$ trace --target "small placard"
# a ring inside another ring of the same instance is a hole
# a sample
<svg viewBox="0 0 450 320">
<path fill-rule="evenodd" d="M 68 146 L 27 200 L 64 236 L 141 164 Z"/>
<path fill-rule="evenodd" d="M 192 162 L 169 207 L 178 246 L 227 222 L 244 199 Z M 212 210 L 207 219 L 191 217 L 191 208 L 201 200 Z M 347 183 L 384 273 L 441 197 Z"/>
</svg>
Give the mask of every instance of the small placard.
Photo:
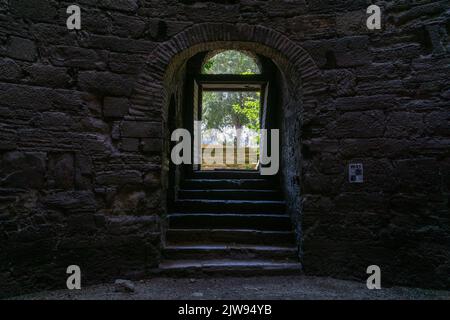
<svg viewBox="0 0 450 320">
<path fill-rule="evenodd" d="M 360 164 L 350 164 L 349 167 L 349 182 L 352 183 L 364 183 L 363 164 L 358 163 Z"/>
</svg>

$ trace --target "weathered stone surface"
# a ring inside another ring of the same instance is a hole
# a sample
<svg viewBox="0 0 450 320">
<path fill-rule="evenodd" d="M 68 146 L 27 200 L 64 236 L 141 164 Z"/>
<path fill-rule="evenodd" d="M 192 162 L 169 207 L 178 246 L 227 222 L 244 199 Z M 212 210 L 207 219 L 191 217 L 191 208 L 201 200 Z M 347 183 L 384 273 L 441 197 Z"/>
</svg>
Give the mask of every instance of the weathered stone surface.
<svg viewBox="0 0 450 320">
<path fill-rule="evenodd" d="M 52 109 L 54 107 L 63 109 L 65 108 L 70 109 L 75 106 L 83 106 L 84 102 L 80 96 L 72 92 L 61 92 L 61 93 L 49 88 L 30 86 L 19 85 L 6 83 L 0 83 L 0 90 L 2 93 L 2 105 L 8 106 L 16 110 L 44 111 Z"/>
<path fill-rule="evenodd" d="M 448 274 L 450 269 L 448 205 L 450 182 L 449 54 L 448 1 L 384 2 L 382 30 L 370 32 L 365 26 L 367 1 L 218 1 L 82 0 L 82 31 L 68 31 L 65 25 L 66 8 L 54 0 L 0 0 L 0 297 L 53 286 L 66 280 L 65 267 L 77 261 L 88 269 L 86 282 L 112 281 L 156 267 L 161 257 L 161 235 L 166 221 L 158 222 L 168 207 L 168 193 L 181 176 L 179 170 L 171 177 L 169 127 L 184 127 L 182 113 L 187 107 L 187 59 L 201 51 L 229 48 L 244 49 L 272 60 L 278 69 L 275 84 L 280 86 L 274 117 L 280 125 L 282 141 L 281 173 L 288 209 L 295 223 L 304 271 L 317 275 L 366 278 L 366 266 L 376 263 L 382 266 L 383 282 L 428 287 L 449 287 Z M 364 163 L 364 184 L 348 184 L 349 163 Z M 175 116 L 167 105 L 171 96 L 175 102 Z"/>
<path fill-rule="evenodd" d="M 134 40 L 122 38 L 120 37 L 95 35 L 93 34 L 88 37 L 90 38 L 83 39 L 82 45 L 88 48 L 106 50 L 114 52 L 123 53 L 149 53 L 155 48 L 156 44 L 153 42 L 146 40 Z"/>
<path fill-rule="evenodd" d="M 131 152 L 137 152 L 139 151 L 140 143 L 139 139 L 133 138 L 123 138 L 122 140 L 121 138 L 120 146 L 121 150 Z"/>
<path fill-rule="evenodd" d="M 101 185 L 117 185 L 134 184 L 138 184 L 142 182 L 142 177 L 140 172 L 136 171 L 120 171 L 118 172 L 109 172 L 98 174 L 96 177 L 96 182 Z"/>
<path fill-rule="evenodd" d="M 129 293 L 134 293 L 136 289 L 134 284 L 133 282 L 128 280 L 119 279 L 115 281 L 115 290 L 116 292 Z"/>
<path fill-rule="evenodd" d="M 117 73 L 134 74 L 138 74 L 144 65 L 146 61 L 146 57 L 142 55 L 137 55 L 117 53 L 111 53 L 109 56 L 109 66 L 112 71 Z"/>
<path fill-rule="evenodd" d="M 44 153 L 14 151 L 3 154 L 1 161 L 1 167 L 0 172 L 1 178 L 0 180 L 3 187 L 40 189 L 44 187 L 45 183 L 46 159 L 46 154 Z"/>
<path fill-rule="evenodd" d="M 20 60 L 29 61 L 35 61 L 37 58 L 37 50 L 35 45 L 33 41 L 27 39 L 16 37 L 11 37 L 8 44 L 7 55 L 12 58 Z"/>
<path fill-rule="evenodd" d="M 79 72 L 78 82 L 81 89 L 84 90 L 95 93 L 117 96 L 130 96 L 132 92 L 133 88 L 133 82 L 129 79 L 116 74 L 111 73 L 107 72 L 96 72 L 89 71 L 85 72 Z"/>
<path fill-rule="evenodd" d="M 49 49 L 50 60 L 53 64 L 57 66 L 74 67 L 82 69 L 104 69 L 106 64 L 105 61 L 102 61 L 100 54 L 93 50 L 78 47 L 58 45 L 59 46 L 54 46 Z"/>
<path fill-rule="evenodd" d="M 71 189 L 74 187 L 75 179 L 75 171 L 74 158 L 73 154 L 67 153 L 63 154 L 49 154 L 48 183 L 50 188 L 61 189 Z"/>
<path fill-rule="evenodd" d="M 396 20 L 397 25 L 398 24 L 403 24 L 411 20 L 424 16 L 436 14 L 443 11 L 444 9 L 444 3 L 440 1 L 438 1 L 434 3 L 426 3 L 422 5 L 412 6 L 411 8 L 407 8 L 407 10 L 401 14 L 400 14 Z"/>
<path fill-rule="evenodd" d="M 52 45 L 61 46 L 77 46 L 77 38 L 76 33 L 71 32 L 67 32 L 67 27 L 62 23 L 57 25 L 48 23 L 37 23 L 30 29 L 30 33 L 34 39 L 40 39 L 41 43 L 45 46 L 45 48 L 41 46 L 40 49 L 47 56 L 51 48 L 46 46 Z M 54 23 L 54 19 L 50 22 Z"/>
<path fill-rule="evenodd" d="M 136 190 L 132 188 L 124 188 L 118 192 L 115 196 L 113 200 L 112 206 L 112 210 L 113 214 L 118 215 L 141 215 L 146 213 L 144 212 L 151 210 L 151 206 L 148 206 L 148 201 L 147 194 L 143 191 Z"/>
<path fill-rule="evenodd" d="M 147 139 L 142 139 L 142 148 L 143 152 L 149 152 L 158 153 L 162 151 L 162 140 L 160 139 L 151 139 L 145 138 Z"/>
<path fill-rule="evenodd" d="M 383 136 L 385 128 L 385 114 L 381 111 L 366 111 L 362 112 L 346 112 L 337 119 L 336 126 L 331 128 L 330 137 L 334 136 L 342 138 L 370 138 Z"/>
<path fill-rule="evenodd" d="M 98 5 L 106 9 L 111 9 L 127 11 L 127 12 L 131 12 L 135 11 L 138 7 L 138 1 L 136 0 L 100 0 Z"/>
<path fill-rule="evenodd" d="M 144 184 L 148 187 L 152 188 L 156 188 L 161 186 L 161 176 L 160 172 L 148 172 L 144 177 Z"/>
<path fill-rule="evenodd" d="M 20 79 L 21 75 L 22 75 L 22 71 L 20 67 L 14 60 L 5 58 L 0 60 L 0 79 L 3 80 L 15 80 Z"/>
<path fill-rule="evenodd" d="M 50 207 L 61 210 L 71 213 L 82 212 L 94 212 L 96 207 L 96 202 L 94 197 L 91 192 L 68 191 L 66 192 L 59 192 L 48 196 L 43 199 L 43 202 Z"/>
<path fill-rule="evenodd" d="M 88 190 L 92 188 L 92 173 L 93 169 L 92 158 L 88 156 L 81 153 L 76 153 L 74 158 L 75 170 L 75 187 L 79 190 Z"/>
<path fill-rule="evenodd" d="M 28 82 L 34 85 L 51 87 L 55 87 L 64 88 L 69 86 L 73 81 L 73 80 L 68 73 L 68 70 L 63 68 L 56 68 L 51 66 L 38 64 L 24 67 L 24 72 L 28 73 L 30 78 Z"/>
<path fill-rule="evenodd" d="M 355 75 L 351 72 L 347 70 L 331 70 L 326 73 L 326 76 L 333 79 L 333 88 L 329 88 L 335 91 L 337 96 L 346 96 L 353 95 L 355 92 L 356 83 L 356 79 Z"/>
<path fill-rule="evenodd" d="M 128 121 L 124 121 L 121 126 L 121 134 L 123 137 L 142 138 L 157 138 L 161 137 L 162 132 L 161 123 L 155 122 L 150 122 Z"/>
<path fill-rule="evenodd" d="M 19 17 L 34 20 L 54 21 L 56 15 L 56 11 L 53 1 L 47 0 L 15 0 L 10 2 L 10 9 L 13 14 Z"/>
<path fill-rule="evenodd" d="M 426 129 L 428 133 L 433 135 L 450 137 L 450 113 L 447 109 L 447 111 L 439 111 L 431 112 L 425 115 L 425 121 Z"/>
<path fill-rule="evenodd" d="M 14 150 L 17 148 L 17 144 L 18 138 L 17 133 L 10 129 L 9 130 L 6 128 L 2 126 L 0 126 L 0 150 L 3 151 L 9 151 Z"/>
<path fill-rule="evenodd" d="M 422 135 L 424 128 L 423 119 L 423 115 L 419 113 L 398 112 L 394 112 L 388 115 L 386 130 L 386 135 L 393 138 L 403 138 L 401 137 L 410 138 L 414 138 Z"/>
<path fill-rule="evenodd" d="M 140 18 L 136 17 L 126 16 L 128 15 L 115 14 L 112 18 L 114 25 L 113 30 L 113 34 L 118 36 L 125 37 L 130 36 L 134 38 L 138 38 L 144 35 L 147 25 L 146 21 Z"/>
<path fill-rule="evenodd" d="M 368 48 L 369 37 L 364 36 L 354 36 L 350 37 L 345 37 L 334 40 L 308 41 L 304 43 L 305 47 L 315 59 L 319 65 L 318 66 L 331 68 L 336 67 L 354 67 L 369 64 L 372 59 L 372 55 Z M 333 57 L 335 65 L 330 63 L 330 57 Z"/>
</svg>

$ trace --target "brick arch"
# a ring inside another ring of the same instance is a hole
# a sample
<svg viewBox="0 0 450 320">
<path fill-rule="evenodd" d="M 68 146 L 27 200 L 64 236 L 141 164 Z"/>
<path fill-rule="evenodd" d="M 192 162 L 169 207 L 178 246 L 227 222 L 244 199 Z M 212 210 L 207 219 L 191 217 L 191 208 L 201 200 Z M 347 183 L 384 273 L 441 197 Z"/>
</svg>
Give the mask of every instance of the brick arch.
<svg viewBox="0 0 450 320">
<path fill-rule="evenodd" d="M 306 50 L 282 34 L 272 29 L 258 25 L 238 24 L 225 24 L 206 23 L 193 26 L 175 36 L 171 39 L 157 46 L 149 56 L 147 64 L 138 80 L 132 100 L 132 107 L 129 115 L 134 118 L 147 118 L 154 120 L 156 114 L 160 114 L 163 123 L 165 119 L 165 105 L 168 99 L 166 91 L 165 84 L 174 73 L 181 63 L 199 52 L 224 48 L 231 49 L 249 50 L 272 59 L 289 81 L 293 96 L 301 95 L 301 100 L 305 103 L 313 99 L 319 94 L 325 91 L 327 87 L 323 80 L 320 70 Z"/>
</svg>

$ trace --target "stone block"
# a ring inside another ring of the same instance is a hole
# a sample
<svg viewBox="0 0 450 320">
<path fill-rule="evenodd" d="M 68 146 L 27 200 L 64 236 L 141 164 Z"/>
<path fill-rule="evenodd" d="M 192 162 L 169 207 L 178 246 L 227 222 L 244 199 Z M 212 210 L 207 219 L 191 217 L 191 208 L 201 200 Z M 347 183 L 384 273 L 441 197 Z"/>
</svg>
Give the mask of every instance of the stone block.
<svg viewBox="0 0 450 320">
<path fill-rule="evenodd" d="M 330 79 L 331 85 L 331 89 L 335 92 L 337 96 L 344 96 L 353 95 L 355 92 L 355 87 L 357 82 L 355 75 L 351 71 L 343 69 L 333 69 L 335 70 L 330 70 L 326 72 L 326 77 Z"/>
<path fill-rule="evenodd" d="M 399 160 L 394 162 L 394 174 L 397 179 L 399 190 L 403 193 L 438 193 L 442 187 L 441 183 L 442 183 L 439 163 L 435 159 L 429 158 L 424 158 L 422 159 L 411 159 Z"/>
<path fill-rule="evenodd" d="M 54 21 L 57 12 L 54 6 L 52 5 L 54 2 L 50 0 L 15 0 L 10 2 L 10 9 L 13 14 L 21 18 L 29 19 L 35 21 Z"/>
<path fill-rule="evenodd" d="M 97 229 L 96 221 L 95 220 L 95 216 L 90 212 L 86 213 L 79 213 L 71 215 L 67 218 L 67 232 L 70 234 L 74 234 L 81 235 L 90 234 L 94 233 Z"/>
<path fill-rule="evenodd" d="M 105 35 L 110 33 L 112 25 L 111 20 L 110 14 L 104 11 L 96 10 L 84 10 L 82 17 L 82 29 L 92 33 Z"/>
<path fill-rule="evenodd" d="M 9 151 L 13 150 L 17 148 L 17 141 L 18 139 L 17 132 L 14 131 L 14 129 L 8 129 L 7 127 L 3 126 L 0 125 L 0 151 Z"/>
<path fill-rule="evenodd" d="M 4 154 L 0 159 L 1 164 L 0 169 L 0 185 L 6 187 L 30 189 L 42 189 L 45 185 L 46 163 L 46 153 L 28 152 L 12 151 Z"/>
<path fill-rule="evenodd" d="M 112 15 L 113 25 L 113 34 L 119 36 L 124 37 L 128 37 L 137 38 L 143 36 L 147 26 L 146 21 L 138 17 L 131 16 L 127 15 L 117 14 Z"/>
<path fill-rule="evenodd" d="M 30 66 L 24 67 L 24 71 L 29 74 L 29 80 L 26 82 L 36 85 L 48 87 L 60 87 L 65 88 L 69 86 L 73 81 L 71 77 L 68 73 L 68 70 L 64 68 L 57 68 L 52 66 L 40 64 L 34 64 Z"/>
<path fill-rule="evenodd" d="M 61 112 L 42 112 L 33 118 L 33 122 L 40 127 L 49 130 L 61 131 L 70 130 L 80 130 L 81 128 L 79 123 L 72 117 L 69 114 Z"/>
<path fill-rule="evenodd" d="M 58 66 L 73 67 L 82 69 L 104 69 L 106 64 L 102 59 L 101 54 L 96 52 L 95 50 L 88 49 L 71 46 L 67 46 L 60 45 L 56 46 L 49 47 L 49 53 L 50 60 L 53 65 Z"/>
<path fill-rule="evenodd" d="M 92 188 L 92 172 L 93 168 L 92 159 L 87 155 L 78 152 L 75 155 L 75 185 L 78 190 L 86 190 Z"/>
<path fill-rule="evenodd" d="M 104 185 L 108 186 L 119 185 L 117 186 L 128 184 L 137 184 L 142 183 L 142 175 L 139 171 L 129 170 L 122 170 L 120 171 L 110 172 L 106 172 L 97 174 L 96 179 L 96 183 L 99 185 Z"/>
<path fill-rule="evenodd" d="M 393 112 L 388 115 L 387 119 L 386 134 L 385 132 L 386 137 L 399 138 L 415 138 L 422 135 L 424 128 L 423 115 L 419 113 L 403 112 Z"/>
<path fill-rule="evenodd" d="M 43 203 L 47 205 L 50 208 L 64 210 L 64 213 L 89 212 L 94 212 L 96 209 L 96 202 L 95 197 L 93 193 L 89 191 L 65 191 L 51 194 L 43 198 Z"/>
<path fill-rule="evenodd" d="M 39 47 L 41 51 L 45 57 L 49 57 L 52 47 L 49 45 L 63 46 L 67 45 L 72 46 L 78 46 L 78 40 L 76 32 L 68 32 L 67 26 L 63 23 L 58 25 L 54 24 L 55 19 L 52 19 L 53 24 L 43 23 L 35 23 L 31 29 L 30 27 L 30 33 L 33 39 L 39 39 L 43 46 Z M 66 16 L 65 11 L 64 14 Z"/>
<path fill-rule="evenodd" d="M 74 187 L 75 179 L 74 154 L 70 153 L 64 153 L 62 154 L 51 154 L 48 156 L 49 160 L 48 165 L 48 183 L 50 188 L 61 189 L 71 189 Z"/>
<path fill-rule="evenodd" d="M 151 139 L 145 138 L 147 139 L 142 139 L 142 148 L 143 152 L 154 153 L 158 153 L 162 151 L 162 140 L 160 139 Z"/>
<path fill-rule="evenodd" d="M 336 27 L 338 35 L 346 35 L 359 34 L 367 32 L 366 22 L 367 18 L 367 14 L 363 9 L 354 11 L 338 13 L 336 17 Z"/>
<path fill-rule="evenodd" d="M 124 54 L 120 53 L 110 53 L 109 58 L 109 66 L 111 71 L 119 73 L 132 74 L 138 74 L 142 69 L 147 58 L 143 55 Z"/>
<path fill-rule="evenodd" d="M 445 10 L 443 4 L 439 1 L 434 1 L 426 4 L 408 7 L 405 8 L 405 12 L 395 18 L 395 22 L 398 26 L 406 23 L 412 20 L 417 19 L 423 16 L 431 15 L 435 15 Z"/>
<path fill-rule="evenodd" d="M 143 53 L 147 54 L 153 50 L 156 46 L 156 43 L 146 40 L 136 39 L 131 39 L 112 36 L 91 35 L 87 38 L 82 40 L 82 45 L 89 48 L 105 50 L 116 52 L 129 53 Z"/>
<path fill-rule="evenodd" d="M 119 279 L 115 281 L 115 292 L 128 293 L 134 293 L 136 289 L 134 284 L 133 282 L 128 280 Z"/>
<path fill-rule="evenodd" d="M 373 111 L 353 112 L 347 112 L 341 115 L 337 120 L 335 125 L 330 125 L 330 137 L 353 138 L 371 138 L 383 136 L 385 127 L 385 116 L 383 112 L 378 110 Z"/>
<path fill-rule="evenodd" d="M 450 111 L 434 111 L 429 113 L 425 115 L 425 124 L 427 133 L 431 134 L 434 136 L 439 136 L 450 137 Z"/>
<path fill-rule="evenodd" d="M 1 103 L 14 109 L 28 109 L 36 111 L 50 109 L 52 105 L 52 101 L 55 94 L 51 90 L 44 88 L 40 88 L 28 86 L 18 85 L 6 83 L 0 83 L 0 91 L 2 95 Z"/>
<path fill-rule="evenodd" d="M 138 8 L 138 1 L 136 0 L 98 0 L 98 5 L 103 8 L 108 9 L 118 10 L 128 12 L 133 12 L 137 10 Z"/>
<path fill-rule="evenodd" d="M 121 122 L 117 121 L 112 124 L 111 134 L 111 138 L 116 141 L 120 139 L 120 123 Z"/>
<path fill-rule="evenodd" d="M 122 138 L 120 144 L 120 148 L 122 151 L 131 152 L 138 152 L 139 150 L 140 143 L 139 139 L 133 138 Z"/>
<path fill-rule="evenodd" d="M 4 58 L 6 59 L 0 59 L 0 79 L 5 80 L 19 80 L 22 75 L 22 71 L 19 65 L 14 61 L 10 59 Z"/>
<path fill-rule="evenodd" d="M 159 172 L 152 172 L 154 171 L 147 173 L 144 177 L 144 183 L 146 187 L 152 188 L 156 188 L 161 186 L 161 173 Z"/>
<path fill-rule="evenodd" d="M 348 97 L 336 98 L 334 105 L 337 110 L 344 111 L 358 111 L 373 110 L 377 109 L 382 110 L 395 108 L 399 103 L 396 99 L 395 95 L 384 94 L 386 95 L 376 95 L 364 96 L 366 95 Z"/>
<path fill-rule="evenodd" d="M 369 51 L 369 36 L 361 36 L 349 36 L 331 40 L 308 41 L 303 44 L 305 48 L 315 60 L 319 67 L 326 67 L 330 68 L 339 67 L 354 67 L 368 65 L 372 60 L 372 56 L 371 51 Z M 332 58 L 333 62 L 330 66 L 330 60 Z"/>
</svg>

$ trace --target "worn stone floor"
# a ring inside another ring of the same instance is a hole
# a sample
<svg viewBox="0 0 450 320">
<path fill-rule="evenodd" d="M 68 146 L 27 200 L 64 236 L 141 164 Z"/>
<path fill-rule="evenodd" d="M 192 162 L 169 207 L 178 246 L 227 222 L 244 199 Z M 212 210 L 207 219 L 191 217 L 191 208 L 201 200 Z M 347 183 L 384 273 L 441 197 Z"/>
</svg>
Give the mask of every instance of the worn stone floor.
<svg viewBox="0 0 450 320">
<path fill-rule="evenodd" d="M 99 299 L 104 300 L 195 300 L 209 299 L 256 300 L 264 299 L 277 300 L 308 300 L 315 299 L 326 300 L 343 299 L 362 300 L 371 299 L 394 300 L 429 299 L 450 300 L 450 291 L 427 290 L 423 289 L 399 287 L 386 288 L 379 290 L 367 290 L 365 283 L 327 278 L 303 276 L 280 276 L 278 277 L 252 277 L 248 278 L 236 277 L 190 279 L 182 278 L 155 278 L 134 283 L 135 292 L 131 293 L 116 292 L 114 284 L 104 284 L 84 288 L 80 291 L 72 291 L 64 290 L 44 292 L 13 298 L 31 300 L 39 299 L 52 300 L 95 300 Z"/>
</svg>

